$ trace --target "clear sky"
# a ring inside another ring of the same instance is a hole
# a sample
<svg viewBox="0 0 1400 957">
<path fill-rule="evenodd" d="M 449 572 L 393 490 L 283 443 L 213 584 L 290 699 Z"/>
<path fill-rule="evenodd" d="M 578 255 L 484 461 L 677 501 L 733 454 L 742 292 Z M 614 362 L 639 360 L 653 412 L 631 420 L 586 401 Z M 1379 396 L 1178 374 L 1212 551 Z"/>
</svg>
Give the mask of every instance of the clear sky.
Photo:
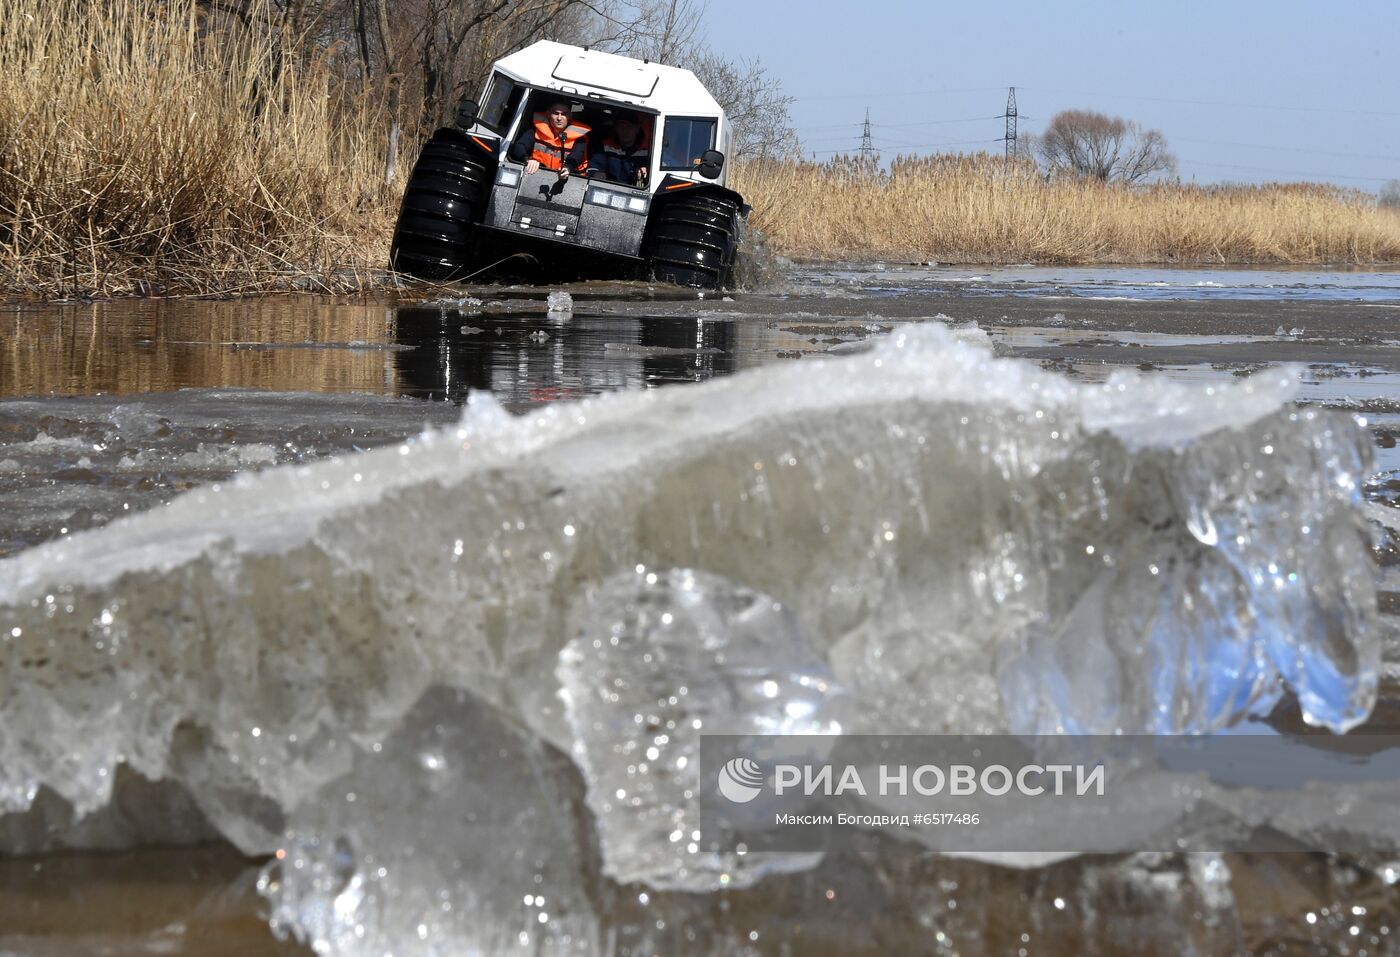
<svg viewBox="0 0 1400 957">
<path fill-rule="evenodd" d="M 952 3 L 885 0 L 811 0 L 776 3 L 759 0 L 709 0 L 703 26 L 713 49 L 731 59 L 758 58 L 797 100 L 792 110 L 806 154 L 823 158 L 858 146 L 865 109 L 870 111 L 876 145 L 887 159 L 899 152 L 1000 149 L 1007 87 L 1016 85 L 1022 135 L 1042 131 L 1048 118 L 1063 108 L 1084 108 L 1121 116 L 1161 130 L 1179 161 L 1182 179 L 1203 182 L 1313 179 L 1374 191 L 1387 179 L 1400 178 L 1400 2 L 1396 0 L 1161 0 L 1153 3 L 1100 0 L 1006 0 Z"/>
</svg>

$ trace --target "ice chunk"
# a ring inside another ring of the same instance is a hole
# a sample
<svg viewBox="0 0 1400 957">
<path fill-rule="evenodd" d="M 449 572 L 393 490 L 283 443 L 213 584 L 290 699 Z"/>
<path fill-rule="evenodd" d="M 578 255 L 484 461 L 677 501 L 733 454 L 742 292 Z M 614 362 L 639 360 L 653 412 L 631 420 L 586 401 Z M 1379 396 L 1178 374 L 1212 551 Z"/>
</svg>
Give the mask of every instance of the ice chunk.
<svg viewBox="0 0 1400 957">
<path fill-rule="evenodd" d="M 575 739 L 574 753 L 588 780 L 588 800 L 597 820 L 606 873 L 621 883 L 640 881 L 659 888 L 701 891 L 746 886 L 765 874 L 811 868 L 821 855 L 761 855 L 747 858 L 713 851 L 712 845 L 733 844 L 702 830 L 694 776 L 700 762 L 700 733 L 838 735 L 839 694 L 823 665 L 800 634 L 793 616 L 774 600 L 714 574 L 684 568 L 652 572 L 641 566 L 608 581 L 588 607 L 582 631 L 560 654 L 559 674 Z"/>
<path fill-rule="evenodd" d="M 1358 723 L 1370 709 L 1379 661 L 1378 635 L 1373 626 L 1372 585 L 1358 581 L 1364 573 L 1357 540 L 1365 531 L 1352 517 L 1361 513 L 1355 476 L 1367 473 L 1368 449 L 1334 449 L 1327 436 L 1311 430 L 1316 413 L 1307 409 L 1264 421 L 1245 444 L 1214 434 L 1164 458 L 1149 453 L 1137 462 L 1132 491 L 1108 478 L 1106 501 L 1132 503 L 1133 521 L 1159 530 L 1154 535 L 1084 543 L 1086 582 L 1070 591 L 1053 628 L 1031 622 L 1015 640 L 1021 652 L 1003 659 L 1003 696 L 1013 712 L 1012 726 L 1052 733 L 1061 730 L 1102 732 L 1121 727 L 1163 732 L 1202 731 L 1229 726 L 1246 714 L 1267 712 L 1288 685 L 1299 698 L 1309 722 L 1342 729 Z M 1316 562 L 1349 571 L 1320 581 L 1299 570 Z M 1068 496 L 1069 508 L 1094 507 L 1091 500 Z M 1125 646 L 1122 634 L 1137 636 Z"/>
<path fill-rule="evenodd" d="M 434 687 L 405 715 L 400 729 L 376 747 L 361 753 L 349 774 L 330 782 L 292 814 L 284 843 L 260 880 L 259 890 L 271 900 L 271 926 L 282 936 L 293 936 L 322 954 L 356 957 L 522 952 L 541 955 L 602 953 L 587 889 L 597 881 L 584 850 L 589 823 L 582 805 L 581 782 L 566 756 L 542 744 L 507 716 L 460 690 Z"/>
<path fill-rule="evenodd" d="M 268 818 L 248 808 L 294 809 L 391 732 L 430 683 L 464 688 L 567 754 L 576 736 L 559 696 L 559 652 L 580 633 L 571 612 L 635 566 L 718 570 L 737 587 L 781 600 L 809 650 L 848 692 L 854 731 L 1210 730 L 1270 708 L 1286 681 L 1313 722 L 1344 730 L 1365 716 L 1375 697 L 1378 656 L 1374 587 L 1357 480 L 1370 471 L 1368 435 L 1349 416 L 1291 408 L 1297 374 L 1276 369 L 1227 386 L 1189 386 L 1127 374 L 1100 386 L 1074 383 L 932 327 L 901 331 L 861 355 L 787 364 L 683 389 L 627 393 L 516 417 L 475 398 L 459 423 L 394 447 L 262 472 L 218 489 L 198 488 L 168 506 L 0 560 L 0 803 L 21 811 L 44 784 L 84 814 L 105 804 L 117 765 L 184 784 L 214 827 L 260 852 Z"/>
<path fill-rule="evenodd" d="M 547 301 L 547 311 L 552 314 L 568 315 L 573 313 L 573 300 L 571 294 L 565 291 L 553 291 L 548 294 Z"/>
<path fill-rule="evenodd" d="M 462 314 L 474 314 L 480 311 L 484 301 L 472 296 L 464 296 L 462 297 L 445 297 L 423 301 L 422 305 L 426 307 L 437 307 L 441 314 L 446 315 L 449 310 L 454 310 Z"/>
</svg>

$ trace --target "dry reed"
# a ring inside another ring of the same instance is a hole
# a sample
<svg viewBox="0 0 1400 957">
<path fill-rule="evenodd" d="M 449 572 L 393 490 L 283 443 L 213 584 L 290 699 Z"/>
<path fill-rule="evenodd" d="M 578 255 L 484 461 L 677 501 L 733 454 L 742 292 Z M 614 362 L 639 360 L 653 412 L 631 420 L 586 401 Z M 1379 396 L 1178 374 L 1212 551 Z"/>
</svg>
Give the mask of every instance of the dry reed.
<svg viewBox="0 0 1400 957">
<path fill-rule="evenodd" d="M 322 59 L 290 53 L 296 38 L 256 35 L 235 23 L 214 24 L 189 0 L 8 0 L 0 6 L 0 287 L 52 296 L 162 291 L 223 292 L 354 283 L 356 271 L 383 266 L 398 189 L 383 184 L 383 111 L 372 99 L 341 87 Z"/>
<path fill-rule="evenodd" d="M 1001 158 L 982 154 L 899 159 L 887 171 L 856 161 L 739 163 L 734 184 L 755 208 L 752 220 L 778 252 L 799 257 L 901 257 L 962 262 L 1375 264 L 1400 262 L 1400 218 L 1381 208 L 1366 194 L 1314 184 L 1208 187 L 1172 183 L 1136 188 L 1078 180 L 1044 181 L 1029 163 L 1006 168 Z"/>
</svg>

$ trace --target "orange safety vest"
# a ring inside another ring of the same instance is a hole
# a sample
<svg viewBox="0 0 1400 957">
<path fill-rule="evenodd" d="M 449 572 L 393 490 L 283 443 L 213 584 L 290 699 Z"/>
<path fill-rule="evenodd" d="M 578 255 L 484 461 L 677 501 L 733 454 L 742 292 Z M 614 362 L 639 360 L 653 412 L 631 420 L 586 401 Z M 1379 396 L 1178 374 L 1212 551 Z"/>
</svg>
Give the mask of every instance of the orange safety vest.
<svg viewBox="0 0 1400 957">
<path fill-rule="evenodd" d="M 639 154 L 644 154 L 650 152 L 650 125 L 644 122 L 639 124 L 639 128 L 636 145 L 629 148 L 622 146 L 614 130 L 610 130 L 605 136 L 603 142 L 603 152 L 630 158 Z"/>
<path fill-rule="evenodd" d="M 591 132 L 591 126 L 573 121 L 565 130 L 561 141 L 548 121 L 547 115 L 543 113 L 534 113 L 535 143 L 531 157 L 538 161 L 543 168 L 555 171 L 562 170 L 568 154 L 579 141 Z M 587 150 L 574 172 L 586 172 L 588 165 Z"/>
</svg>

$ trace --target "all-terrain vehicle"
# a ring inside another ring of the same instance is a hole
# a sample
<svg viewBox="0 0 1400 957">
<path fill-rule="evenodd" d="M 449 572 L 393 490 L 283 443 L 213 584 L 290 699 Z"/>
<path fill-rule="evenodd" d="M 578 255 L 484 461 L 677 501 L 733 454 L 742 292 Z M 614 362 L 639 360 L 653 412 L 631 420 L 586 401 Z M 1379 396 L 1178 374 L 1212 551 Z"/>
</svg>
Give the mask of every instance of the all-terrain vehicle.
<svg viewBox="0 0 1400 957">
<path fill-rule="evenodd" d="M 734 264 L 740 219 L 749 212 L 740 195 L 726 187 L 725 155 L 730 132 L 722 109 L 691 71 L 549 41 L 540 41 L 495 63 L 481 101 L 463 100 L 454 127 L 439 129 L 425 145 L 407 183 L 391 249 L 391 268 L 425 279 L 442 281 L 467 276 L 520 249 L 557 261 L 560 254 L 598 264 L 603 271 L 637 274 L 692 287 L 717 288 L 727 283 Z M 559 100 L 572 107 L 571 130 L 587 131 L 589 153 L 595 151 L 615 122 L 623 118 L 641 123 L 646 147 L 632 179 L 611 180 L 597 163 L 584 174 L 562 178 L 549 168 L 527 173 L 527 160 L 512 159 L 510 145 L 544 121 L 544 111 Z"/>
</svg>

